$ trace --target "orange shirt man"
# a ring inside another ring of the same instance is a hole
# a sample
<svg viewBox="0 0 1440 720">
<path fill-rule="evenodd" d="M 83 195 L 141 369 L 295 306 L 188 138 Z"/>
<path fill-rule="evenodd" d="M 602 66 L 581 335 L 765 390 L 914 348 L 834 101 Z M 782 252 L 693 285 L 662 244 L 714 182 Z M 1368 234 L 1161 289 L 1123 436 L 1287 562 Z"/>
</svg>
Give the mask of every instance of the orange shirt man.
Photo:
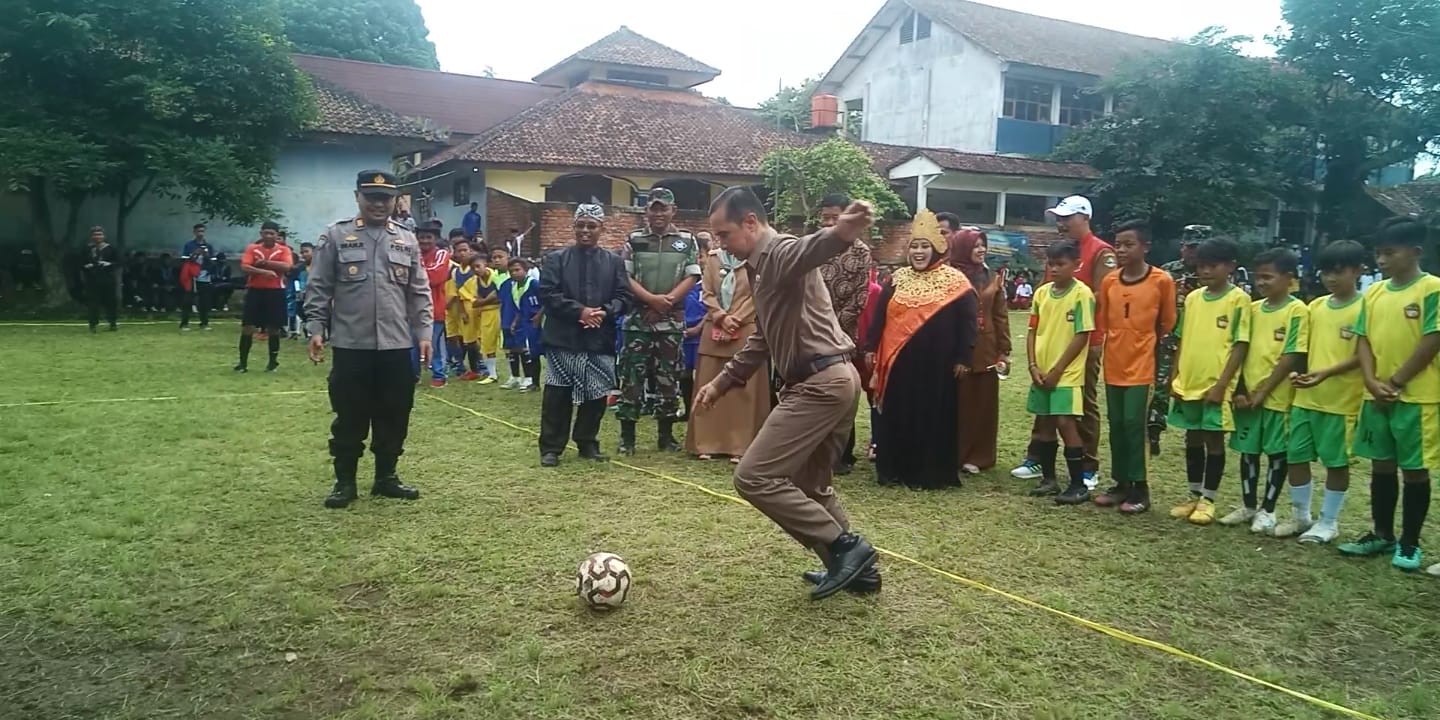
<svg viewBox="0 0 1440 720">
<path fill-rule="evenodd" d="M 1149 228 L 1142 222 L 1130 222 L 1119 227 L 1114 244 L 1121 268 L 1103 278 L 1097 298 L 1097 324 L 1104 343 L 1103 366 L 1109 422 L 1110 446 L 1115 487 L 1094 499 L 1095 504 L 1104 507 L 1118 506 L 1122 513 L 1135 514 L 1149 509 L 1146 427 L 1160 341 L 1174 329 L 1177 321 L 1174 280 L 1166 272 L 1145 262 L 1151 241 Z"/>
<path fill-rule="evenodd" d="M 239 347 L 239 362 L 234 369 L 237 373 L 247 373 L 249 354 L 257 328 L 268 333 L 269 360 L 266 372 L 277 372 L 281 330 L 286 324 L 288 313 L 284 290 L 284 278 L 294 264 L 293 254 L 289 247 L 280 242 L 281 231 L 277 223 L 268 220 L 262 227 L 259 240 L 247 246 L 242 255 L 240 268 L 246 277 L 246 290 L 242 315 L 242 331 Z"/>
</svg>

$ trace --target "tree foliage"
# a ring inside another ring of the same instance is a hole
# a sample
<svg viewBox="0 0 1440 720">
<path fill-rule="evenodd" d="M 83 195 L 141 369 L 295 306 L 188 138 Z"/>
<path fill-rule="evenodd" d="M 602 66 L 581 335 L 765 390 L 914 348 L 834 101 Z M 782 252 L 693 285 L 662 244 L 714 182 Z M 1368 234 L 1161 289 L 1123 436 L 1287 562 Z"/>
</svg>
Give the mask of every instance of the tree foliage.
<svg viewBox="0 0 1440 720">
<path fill-rule="evenodd" d="M 379 63 L 435 69 L 440 67 L 435 46 L 428 38 L 429 32 L 417 0 L 280 0 L 285 22 L 285 34 L 299 52 L 310 54 Z"/>
<path fill-rule="evenodd" d="M 760 115 L 778 127 L 794 131 L 808 130 L 811 126 L 811 99 L 818 86 L 820 78 L 816 77 L 807 80 L 797 86 L 784 86 L 777 93 L 761 103 L 757 110 Z"/>
<path fill-rule="evenodd" d="M 797 217 L 814 220 L 818 217 L 820 200 L 828 193 L 843 193 L 855 199 L 871 201 L 876 207 L 877 215 L 904 216 L 908 211 L 904 202 L 874 170 L 871 158 L 859 146 L 839 138 L 833 138 L 803 147 L 778 148 L 769 152 L 762 162 L 762 174 L 772 192 L 773 210 L 776 218 Z"/>
<path fill-rule="evenodd" d="M 237 0 L 17 0 L 25 7 L 0 26 L 0 91 L 9 99 L 0 109 L 0 187 L 27 194 L 35 215 L 37 247 L 53 269 L 65 242 L 76 243 L 73 222 L 60 231 L 51 226 L 50 197 L 68 200 L 72 222 L 79 202 L 91 194 L 116 196 L 119 209 L 112 234 L 123 247 L 125 219 L 148 191 L 182 198 L 198 211 L 239 223 L 252 223 L 273 213 L 269 192 L 279 145 L 302 129 L 314 112 L 308 82 L 293 68 L 274 4 Z"/>
<path fill-rule="evenodd" d="M 1419 153 L 1440 144 L 1440 3 L 1411 0 L 1350 0 L 1341 10 L 1332 0 L 1284 0 L 1283 15 L 1291 30 L 1279 40 L 1280 57 L 1313 81 L 1315 128 L 1323 154 L 1322 226 L 1336 234 L 1349 234 L 1369 230 L 1352 226 L 1351 219 L 1364 217 L 1364 181 L 1374 172 L 1386 166 L 1413 160 Z"/>
<path fill-rule="evenodd" d="M 1114 113 L 1072 132 L 1056 151 L 1059 159 L 1084 162 L 1102 171 L 1103 177 L 1093 189 L 1115 219 L 1148 218 L 1161 233 L 1175 233 L 1185 224 L 1208 224 L 1226 232 L 1254 227 L 1254 204 L 1276 194 L 1294 199 L 1306 193 L 1303 168 L 1311 161 L 1310 105 L 1305 79 L 1270 62 L 1242 57 L 1236 48 L 1245 38 L 1225 37 L 1211 30 L 1193 41 L 1122 72 L 1106 84 L 1116 98 Z"/>
</svg>

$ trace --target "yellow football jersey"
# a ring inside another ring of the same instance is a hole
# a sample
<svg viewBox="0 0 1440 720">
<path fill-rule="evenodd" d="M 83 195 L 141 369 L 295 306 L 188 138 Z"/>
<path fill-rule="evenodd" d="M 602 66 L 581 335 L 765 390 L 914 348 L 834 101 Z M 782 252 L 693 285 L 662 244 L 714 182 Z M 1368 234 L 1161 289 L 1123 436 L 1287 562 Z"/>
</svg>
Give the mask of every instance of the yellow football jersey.
<svg viewBox="0 0 1440 720">
<path fill-rule="evenodd" d="M 1308 308 L 1302 301 L 1288 296 L 1282 306 L 1271 308 L 1266 300 L 1255 301 L 1251 306 L 1251 321 L 1250 344 L 1241 374 L 1247 389 L 1252 390 L 1268 378 L 1284 354 L 1307 353 L 1309 338 Z M 1294 389 L 1287 377 L 1275 387 L 1267 398 L 1264 408 L 1287 413 L 1293 400 Z"/>
<path fill-rule="evenodd" d="M 1236 343 L 1248 343 L 1251 332 L 1251 300 L 1245 292 L 1233 286 L 1213 298 L 1205 287 L 1192 291 L 1187 297 L 1177 333 L 1181 341 L 1180 353 L 1172 383 L 1172 391 L 1182 399 L 1192 401 L 1202 400 L 1204 396 L 1218 381 Z M 1239 382 L 1238 371 L 1227 389 L 1227 400 Z"/>
<path fill-rule="evenodd" d="M 1083 282 L 1075 281 L 1067 291 L 1056 294 L 1053 283 L 1044 284 L 1035 292 L 1029 324 L 1031 332 L 1035 334 L 1036 361 L 1042 373 L 1048 373 L 1062 357 L 1075 335 L 1095 331 L 1095 301 L 1093 293 Z M 1087 352 L 1082 350 L 1064 371 L 1056 387 L 1079 387 L 1084 385 Z"/>
<path fill-rule="evenodd" d="M 1422 337 L 1440 331 L 1440 278 L 1424 273 L 1405 286 L 1396 285 L 1392 279 L 1377 283 L 1367 289 L 1355 333 L 1367 338 L 1375 358 L 1375 372 L 1378 379 L 1387 380 L 1411 357 Z M 1440 403 L 1440 368 L 1433 361 L 1406 384 L 1401 393 L 1400 401 L 1419 404 Z"/>
<path fill-rule="evenodd" d="M 1336 305 L 1333 296 L 1325 296 L 1315 300 L 1309 306 L 1309 339 L 1307 364 L 1309 372 L 1335 367 L 1354 357 L 1358 340 L 1356 329 L 1363 306 L 1363 298 L 1358 294 L 1347 303 Z M 1342 375 L 1330 377 L 1315 387 L 1295 390 L 1294 407 L 1345 416 L 1358 416 L 1363 398 L 1364 385 L 1361 371 L 1357 368 Z"/>
</svg>

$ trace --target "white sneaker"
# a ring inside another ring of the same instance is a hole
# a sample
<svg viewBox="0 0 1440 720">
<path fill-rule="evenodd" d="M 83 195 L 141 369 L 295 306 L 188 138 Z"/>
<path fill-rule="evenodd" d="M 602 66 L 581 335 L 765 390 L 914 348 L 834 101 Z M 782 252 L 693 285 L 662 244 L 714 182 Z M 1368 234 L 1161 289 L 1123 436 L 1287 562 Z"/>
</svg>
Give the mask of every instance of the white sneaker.
<svg viewBox="0 0 1440 720">
<path fill-rule="evenodd" d="M 512 390 L 520 389 L 521 383 L 520 378 L 513 376 L 502 385 L 503 389 Z"/>
<path fill-rule="evenodd" d="M 977 466 L 968 463 L 963 465 L 961 469 L 964 474 L 969 475 L 978 475 L 981 471 Z"/>
<path fill-rule="evenodd" d="M 1288 538 L 1301 534 L 1310 528 L 1314 524 L 1310 516 L 1292 517 L 1283 522 L 1279 523 L 1273 530 L 1273 536 L 1279 538 Z"/>
<path fill-rule="evenodd" d="M 1277 529 L 1277 518 L 1274 512 L 1262 510 L 1255 514 L 1250 528 L 1252 533 L 1266 535 L 1272 534 Z"/>
<path fill-rule="evenodd" d="M 1299 538 L 1299 542 L 1309 544 L 1327 544 L 1335 540 L 1339 534 L 1338 524 L 1322 521 L 1315 524 L 1308 530 L 1303 533 Z"/>
<path fill-rule="evenodd" d="M 1226 526 L 1238 526 L 1247 524 L 1252 522 L 1256 516 L 1256 510 L 1242 507 L 1236 509 L 1222 518 L 1218 520 L 1219 524 Z"/>
<path fill-rule="evenodd" d="M 1019 465 L 1012 469 L 1010 473 L 1013 478 L 1021 480 L 1039 480 L 1042 474 L 1039 464 L 1027 459 Z"/>
<path fill-rule="evenodd" d="M 529 392 L 533 389 L 534 385 L 533 381 L 527 377 L 522 380 L 518 389 L 520 393 Z"/>
<path fill-rule="evenodd" d="M 1431 576 L 1440 577 L 1440 562 L 1429 566 L 1426 570 L 1425 573 Z"/>
</svg>

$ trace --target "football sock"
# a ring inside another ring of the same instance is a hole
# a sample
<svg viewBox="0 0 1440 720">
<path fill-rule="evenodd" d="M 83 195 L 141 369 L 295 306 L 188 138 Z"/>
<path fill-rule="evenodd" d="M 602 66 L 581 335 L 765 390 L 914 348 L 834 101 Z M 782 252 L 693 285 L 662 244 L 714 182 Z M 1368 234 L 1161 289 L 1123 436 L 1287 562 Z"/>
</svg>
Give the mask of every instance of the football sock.
<svg viewBox="0 0 1440 720">
<path fill-rule="evenodd" d="M 248 359 L 253 343 L 253 336 L 249 334 L 242 334 L 239 343 L 239 358 L 241 366 L 248 365 Z"/>
<path fill-rule="evenodd" d="M 1431 495 L 1430 483 L 1428 476 L 1422 482 L 1405 482 L 1402 503 L 1402 528 L 1400 543 L 1406 546 L 1419 546 L 1420 535 L 1428 513 Z"/>
<path fill-rule="evenodd" d="M 1204 483 L 1202 491 L 1202 495 L 1207 499 L 1214 501 L 1218 495 L 1218 491 L 1223 475 L 1226 455 L 1222 454 L 1206 455 L 1204 459 Z"/>
<path fill-rule="evenodd" d="M 521 359 L 519 355 L 511 354 L 509 357 L 509 365 L 512 379 L 520 377 L 521 371 Z"/>
<path fill-rule="evenodd" d="M 1033 444 L 1042 473 L 1043 479 L 1056 480 L 1056 459 L 1059 443 L 1055 441 L 1034 441 Z"/>
<path fill-rule="evenodd" d="M 1257 488 L 1259 476 L 1259 455 L 1251 454 L 1241 454 L 1239 459 L 1242 496 L 1243 503 L 1246 508 L 1255 509 L 1257 505 Z"/>
<path fill-rule="evenodd" d="M 280 335 L 277 333 L 269 335 L 268 344 L 269 362 L 272 364 L 278 364 L 278 356 L 280 351 L 281 343 Z"/>
<path fill-rule="evenodd" d="M 1286 483 L 1288 471 L 1288 462 L 1285 454 L 1275 454 L 1269 456 L 1266 488 L 1262 507 L 1267 512 L 1274 513 L 1281 489 Z"/>
<path fill-rule="evenodd" d="M 540 383 L 540 362 L 539 358 L 527 354 L 524 358 L 524 363 L 527 373 L 533 384 L 538 386 Z"/>
<path fill-rule="evenodd" d="M 1399 494 L 1397 472 L 1381 473 L 1372 471 L 1371 492 L 1371 508 L 1375 535 L 1387 540 L 1395 540 L 1394 525 L 1395 507 Z"/>
<path fill-rule="evenodd" d="M 1191 495 L 1198 498 L 1201 494 L 1203 486 L 1206 462 L 1205 451 L 1203 447 L 1195 446 L 1186 446 L 1186 465 L 1187 479 Z"/>
<path fill-rule="evenodd" d="M 497 364 L 497 358 L 493 357 L 488 357 L 484 360 L 486 371 L 491 377 L 498 377 Z"/>
<path fill-rule="evenodd" d="M 481 363 L 478 346 L 474 344 L 467 344 L 465 347 L 465 356 L 469 363 L 469 367 L 472 372 L 478 373 L 481 368 Z"/>
<path fill-rule="evenodd" d="M 1069 475 L 1071 485 L 1083 484 L 1084 478 L 1084 448 L 1079 446 L 1073 447 L 1067 446 L 1064 450 L 1064 457 Z"/>
<path fill-rule="evenodd" d="M 1308 520 L 1311 516 L 1311 501 L 1313 486 L 1313 482 L 1307 482 L 1306 484 L 1297 486 L 1291 485 L 1289 489 L 1294 515 L 1297 519 Z"/>
<path fill-rule="evenodd" d="M 459 341 L 447 338 L 448 359 L 452 367 L 458 367 L 463 368 L 464 362 L 464 347 Z"/>
<path fill-rule="evenodd" d="M 1332 490 L 1327 488 L 1324 492 L 1321 509 L 1321 521 L 1328 523 L 1338 523 L 1338 518 L 1344 503 L 1346 491 L 1336 490 Z"/>
</svg>

